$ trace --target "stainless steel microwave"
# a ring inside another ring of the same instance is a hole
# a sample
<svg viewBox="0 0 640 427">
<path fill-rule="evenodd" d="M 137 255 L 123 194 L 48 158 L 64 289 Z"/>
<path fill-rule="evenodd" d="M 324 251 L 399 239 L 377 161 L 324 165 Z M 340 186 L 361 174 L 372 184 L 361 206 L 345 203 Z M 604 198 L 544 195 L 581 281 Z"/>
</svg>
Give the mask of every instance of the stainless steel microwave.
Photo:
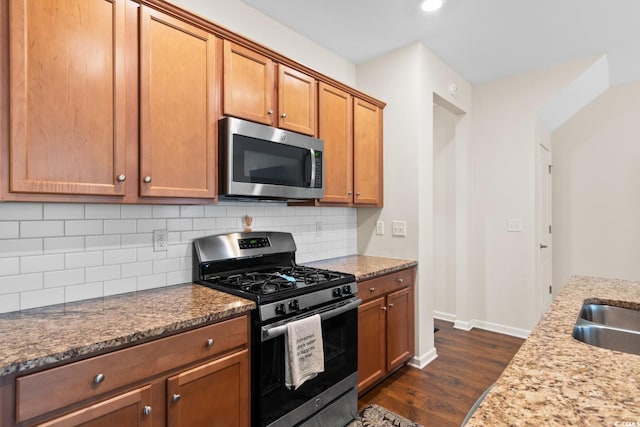
<svg viewBox="0 0 640 427">
<path fill-rule="evenodd" d="M 219 127 L 219 196 L 232 198 L 271 199 L 297 200 L 322 198 L 324 194 L 324 160 L 323 156 L 324 144 L 322 140 L 301 134 L 259 124 L 236 118 L 227 117 L 220 120 Z"/>
</svg>

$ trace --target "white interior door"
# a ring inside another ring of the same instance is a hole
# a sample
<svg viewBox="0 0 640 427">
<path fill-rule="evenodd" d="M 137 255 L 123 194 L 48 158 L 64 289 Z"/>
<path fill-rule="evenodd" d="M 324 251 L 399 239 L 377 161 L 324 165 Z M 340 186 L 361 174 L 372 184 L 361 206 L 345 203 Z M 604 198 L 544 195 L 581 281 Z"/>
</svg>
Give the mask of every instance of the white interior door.
<svg viewBox="0 0 640 427">
<path fill-rule="evenodd" d="M 551 166 L 551 152 L 544 146 L 538 143 L 537 180 L 537 232 L 538 240 L 537 244 L 538 256 L 536 257 L 538 261 L 537 272 L 538 292 L 540 292 L 541 300 L 541 314 L 545 313 L 552 301 L 552 229 L 551 224 L 552 212 L 551 193 L 552 189 L 551 185 L 552 181 Z"/>
</svg>

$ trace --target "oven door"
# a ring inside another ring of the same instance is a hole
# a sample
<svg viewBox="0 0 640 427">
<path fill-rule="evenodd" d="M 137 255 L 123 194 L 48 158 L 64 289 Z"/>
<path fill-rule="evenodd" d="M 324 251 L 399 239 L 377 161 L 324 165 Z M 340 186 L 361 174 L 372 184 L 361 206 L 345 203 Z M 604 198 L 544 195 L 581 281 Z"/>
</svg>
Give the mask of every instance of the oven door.
<svg viewBox="0 0 640 427">
<path fill-rule="evenodd" d="M 361 301 L 357 297 L 304 315 L 298 318 L 320 313 L 322 324 L 323 347 L 325 362 L 325 371 L 304 383 L 297 390 L 290 390 L 285 385 L 285 342 L 286 320 L 259 328 L 260 342 L 256 356 L 254 376 L 257 388 L 254 392 L 254 425 L 263 426 L 292 426 L 306 420 L 315 413 L 321 411 L 339 397 L 351 390 L 357 397 L 357 353 L 358 323 L 357 308 Z M 353 407 L 354 416 L 357 408 Z M 293 318 L 287 321 L 297 320 Z"/>
</svg>

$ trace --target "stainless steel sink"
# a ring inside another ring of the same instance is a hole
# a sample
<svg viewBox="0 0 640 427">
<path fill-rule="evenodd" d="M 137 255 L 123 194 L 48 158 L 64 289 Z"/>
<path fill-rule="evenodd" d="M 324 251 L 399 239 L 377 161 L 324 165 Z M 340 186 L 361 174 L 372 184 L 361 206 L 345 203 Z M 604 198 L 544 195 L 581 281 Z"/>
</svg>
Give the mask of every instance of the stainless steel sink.
<svg viewBox="0 0 640 427">
<path fill-rule="evenodd" d="M 637 310 L 609 305 L 599 304 L 584 304 L 580 312 L 580 318 L 588 321 L 608 327 L 617 328 L 640 332 L 640 310 Z"/>
<path fill-rule="evenodd" d="M 585 303 L 581 309 L 572 334 L 574 338 L 588 344 L 608 349 L 640 355 L 640 310 L 626 308 L 603 304 Z"/>
</svg>

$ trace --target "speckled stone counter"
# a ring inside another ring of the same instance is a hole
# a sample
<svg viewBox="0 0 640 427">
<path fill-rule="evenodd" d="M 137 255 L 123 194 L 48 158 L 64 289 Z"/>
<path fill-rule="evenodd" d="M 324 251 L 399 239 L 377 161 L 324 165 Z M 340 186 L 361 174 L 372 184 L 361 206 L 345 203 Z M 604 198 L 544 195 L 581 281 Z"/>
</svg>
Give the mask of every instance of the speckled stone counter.
<svg viewBox="0 0 640 427">
<path fill-rule="evenodd" d="M 348 273 L 356 275 L 356 281 L 363 281 L 418 265 L 416 261 L 382 257 L 378 257 L 358 255 L 353 255 L 306 263 L 305 265 Z"/>
<path fill-rule="evenodd" d="M 160 336 L 234 316 L 251 310 L 256 307 L 254 302 L 194 284 L 184 284 L 169 287 L 45 307 L 0 315 L 0 376 L 73 359 L 82 356 L 118 348 L 124 345 Z"/>
<path fill-rule="evenodd" d="M 604 349 L 577 341 L 572 336 L 572 330 L 583 302 L 588 299 L 606 303 L 640 309 L 640 283 L 591 277 L 573 277 L 566 286 L 514 357 L 470 420 L 468 426 L 528 425 L 537 426 L 561 426 L 572 425 L 595 426 L 640 425 L 640 356 Z"/>
</svg>

